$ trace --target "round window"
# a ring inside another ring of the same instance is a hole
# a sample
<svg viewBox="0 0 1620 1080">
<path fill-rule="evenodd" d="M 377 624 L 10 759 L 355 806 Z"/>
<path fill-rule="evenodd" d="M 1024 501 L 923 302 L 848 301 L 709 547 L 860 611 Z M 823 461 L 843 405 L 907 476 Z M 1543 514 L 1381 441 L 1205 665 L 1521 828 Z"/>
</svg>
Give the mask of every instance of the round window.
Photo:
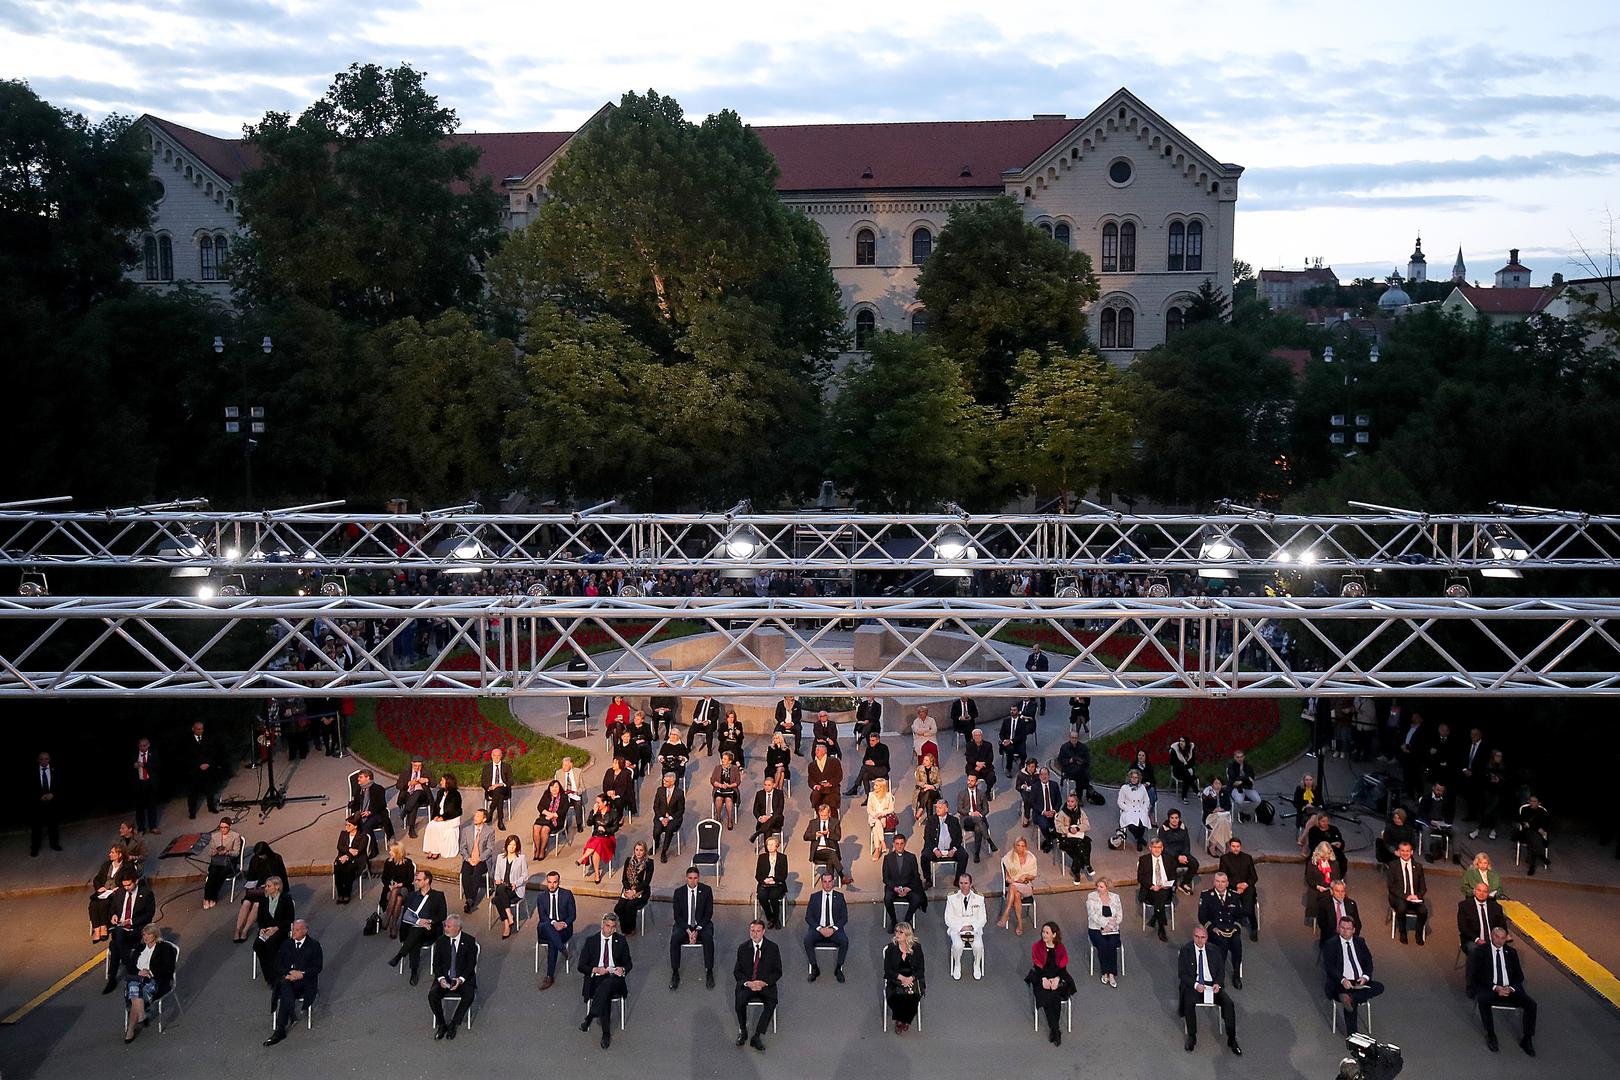
<svg viewBox="0 0 1620 1080">
<path fill-rule="evenodd" d="M 166 193 L 164 186 L 159 180 L 155 178 L 150 178 L 149 185 L 149 196 L 154 203 L 162 201 Z"/>
<path fill-rule="evenodd" d="M 1117 186 L 1124 186 L 1131 181 L 1133 174 L 1133 168 L 1130 160 L 1121 158 L 1114 161 L 1109 166 L 1108 175 L 1110 182 Z"/>
</svg>

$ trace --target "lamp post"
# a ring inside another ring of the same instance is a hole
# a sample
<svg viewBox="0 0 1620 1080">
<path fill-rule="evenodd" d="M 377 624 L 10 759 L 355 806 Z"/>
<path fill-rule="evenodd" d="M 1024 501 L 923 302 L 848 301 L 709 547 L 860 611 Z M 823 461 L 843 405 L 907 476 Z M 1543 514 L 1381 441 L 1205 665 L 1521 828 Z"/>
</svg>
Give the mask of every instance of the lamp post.
<svg viewBox="0 0 1620 1080">
<path fill-rule="evenodd" d="M 1351 444 L 1351 448 L 1345 451 L 1344 457 L 1355 457 L 1357 446 L 1367 446 L 1370 442 L 1371 419 L 1369 414 L 1355 412 L 1353 402 L 1354 387 L 1358 381 L 1352 362 L 1348 357 L 1340 361 L 1344 369 L 1343 383 L 1346 403 L 1345 413 L 1330 416 L 1330 442 L 1337 447 Z M 1380 357 L 1379 344 L 1373 343 L 1367 363 L 1377 364 Z M 1323 361 L 1329 364 L 1336 363 L 1333 346 L 1326 346 L 1323 353 Z"/>
<path fill-rule="evenodd" d="M 257 436 L 264 435 L 266 428 L 264 405 L 248 404 L 248 389 L 246 353 L 243 349 L 238 357 L 242 404 L 224 406 L 224 430 L 229 435 L 242 436 L 244 469 L 244 502 L 251 507 L 252 496 L 251 454 L 258 444 Z M 273 350 L 272 339 L 267 334 L 261 339 L 260 349 L 267 357 Z M 221 335 L 213 339 L 213 349 L 217 356 L 224 353 L 225 343 Z"/>
</svg>

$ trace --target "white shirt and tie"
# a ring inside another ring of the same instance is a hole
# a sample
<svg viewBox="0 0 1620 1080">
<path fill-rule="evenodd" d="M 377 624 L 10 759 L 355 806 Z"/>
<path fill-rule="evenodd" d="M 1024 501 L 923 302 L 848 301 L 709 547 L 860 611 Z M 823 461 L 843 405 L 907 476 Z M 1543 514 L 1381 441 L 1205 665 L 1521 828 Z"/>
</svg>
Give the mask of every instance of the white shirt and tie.
<svg viewBox="0 0 1620 1080">
<path fill-rule="evenodd" d="M 1150 858 L 1153 874 L 1152 885 L 1156 888 L 1167 885 L 1167 875 L 1164 867 L 1162 855 L 1155 855 Z"/>
<path fill-rule="evenodd" d="M 1482 942 L 1489 940 L 1490 932 L 1489 922 L 1486 901 L 1476 901 L 1476 906 L 1479 925 L 1479 933 L 1478 940 Z"/>
<path fill-rule="evenodd" d="M 1413 865 L 1411 860 L 1404 858 L 1401 862 L 1405 893 L 1408 897 L 1416 895 L 1414 887 Z"/>
<path fill-rule="evenodd" d="M 1504 947 L 1492 944 L 1494 980 L 1494 987 L 1510 987 L 1505 960 L 1505 954 Z"/>
<path fill-rule="evenodd" d="M 830 890 L 823 890 L 822 895 L 822 911 L 820 927 L 825 928 L 836 928 L 833 912 L 833 902 L 834 892 Z"/>
<path fill-rule="evenodd" d="M 52 792 L 52 766 L 46 765 L 40 767 L 40 789 L 42 794 L 48 794 Z"/>
<path fill-rule="evenodd" d="M 606 934 L 601 934 L 601 949 L 598 967 L 604 969 L 611 969 L 613 965 L 611 953 L 611 936 Z"/>
<path fill-rule="evenodd" d="M 1206 960 L 1206 951 L 1204 947 L 1195 946 L 1197 977 L 1196 982 L 1204 987 L 1203 996 L 1205 1004 L 1213 1004 L 1214 994 L 1214 989 L 1209 976 L 1209 970 Z"/>
<path fill-rule="evenodd" d="M 1341 944 L 1343 952 L 1343 964 L 1342 969 L 1345 977 L 1353 983 L 1359 982 L 1363 977 L 1353 946 L 1353 939 L 1346 939 L 1341 937 Z"/>
</svg>

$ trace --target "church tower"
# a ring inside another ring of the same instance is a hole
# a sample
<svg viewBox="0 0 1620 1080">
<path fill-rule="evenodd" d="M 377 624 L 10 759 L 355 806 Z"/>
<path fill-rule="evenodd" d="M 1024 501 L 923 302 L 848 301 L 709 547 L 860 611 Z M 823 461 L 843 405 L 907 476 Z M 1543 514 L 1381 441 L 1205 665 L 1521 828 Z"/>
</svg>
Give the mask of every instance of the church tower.
<svg viewBox="0 0 1620 1080">
<path fill-rule="evenodd" d="M 1466 283 L 1466 268 L 1461 247 L 1459 246 L 1457 257 L 1452 270 L 1451 277 L 1452 282 L 1459 284 Z"/>
<path fill-rule="evenodd" d="M 1414 251 L 1409 259 L 1406 279 L 1407 283 L 1422 283 L 1426 281 L 1426 259 L 1421 248 L 1421 237 L 1416 238 Z"/>
</svg>

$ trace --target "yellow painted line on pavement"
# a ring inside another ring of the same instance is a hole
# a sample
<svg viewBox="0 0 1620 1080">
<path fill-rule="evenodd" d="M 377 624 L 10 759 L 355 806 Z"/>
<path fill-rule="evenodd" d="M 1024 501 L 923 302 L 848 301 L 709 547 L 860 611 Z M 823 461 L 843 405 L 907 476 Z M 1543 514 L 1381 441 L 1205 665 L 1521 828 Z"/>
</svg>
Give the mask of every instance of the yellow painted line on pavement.
<svg viewBox="0 0 1620 1080">
<path fill-rule="evenodd" d="M 1505 914 L 1522 933 L 1579 979 L 1586 983 L 1613 1006 L 1620 1009 L 1620 980 L 1522 902 L 1503 899 L 1501 905 Z"/>
<path fill-rule="evenodd" d="M 104 964 L 107 953 L 103 950 L 57 981 L 44 991 L 7 1016 L 0 1020 L 0 1025 L 12 1025 L 18 1022 L 90 971 Z"/>
</svg>

